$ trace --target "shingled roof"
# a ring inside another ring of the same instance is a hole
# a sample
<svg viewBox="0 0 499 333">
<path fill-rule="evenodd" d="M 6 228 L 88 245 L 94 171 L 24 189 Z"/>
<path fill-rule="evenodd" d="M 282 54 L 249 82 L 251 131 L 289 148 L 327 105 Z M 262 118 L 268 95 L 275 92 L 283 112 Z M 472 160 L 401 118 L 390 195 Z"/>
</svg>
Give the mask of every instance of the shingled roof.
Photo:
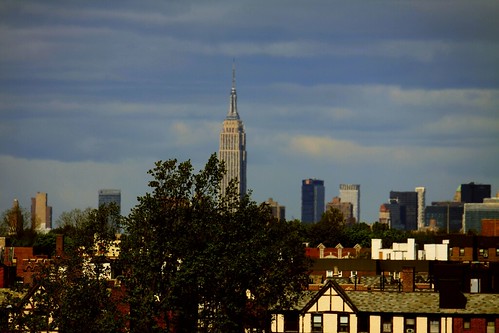
<svg viewBox="0 0 499 333">
<path fill-rule="evenodd" d="M 436 292 L 394 292 L 372 291 L 345 291 L 346 295 L 355 305 L 360 312 L 377 313 L 393 313 L 436 314 L 481 314 L 486 315 L 488 314 L 495 315 L 499 314 L 499 296 L 496 294 L 464 294 L 466 301 L 465 309 L 444 309 L 439 307 L 440 295 Z"/>
</svg>

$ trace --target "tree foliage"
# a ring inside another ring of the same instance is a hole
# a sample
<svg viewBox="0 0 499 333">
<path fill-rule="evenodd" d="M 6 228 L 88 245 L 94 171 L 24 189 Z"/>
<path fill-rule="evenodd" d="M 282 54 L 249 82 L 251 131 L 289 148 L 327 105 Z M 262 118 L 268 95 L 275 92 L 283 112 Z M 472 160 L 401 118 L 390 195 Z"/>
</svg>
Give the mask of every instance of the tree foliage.
<svg viewBox="0 0 499 333">
<path fill-rule="evenodd" d="M 8 325 L 12 328 L 35 332 L 53 330 L 57 328 L 59 332 L 121 332 L 124 328 L 124 321 L 118 310 L 117 302 L 113 300 L 108 281 L 110 266 L 104 256 L 104 252 L 114 240 L 120 219 L 117 208 L 113 206 L 102 206 L 98 209 L 88 210 L 85 222 L 72 229 L 69 235 L 72 240 L 65 248 L 62 256 L 53 259 L 40 266 L 34 276 L 34 284 L 30 291 L 32 300 L 36 306 L 36 311 L 24 313 L 18 299 L 10 305 L 13 315 L 12 320 Z"/>
<path fill-rule="evenodd" d="M 139 202 L 125 222 L 126 237 L 122 240 L 121 259 L 126 271 L 124 280 L 130 305 L 130 332 L 154 332 L 158 331 L 193 332 L 198 329 L 205 332 L 242 332 L 246 325 L 268 325 L 267 309 L 278 304 L 286 305 L 292 302 L 304 283 L 308 266 L 299 237 L 293 225 L 274 220 L 267 206 L 259 206 L 247 196 L 239 200 L 234 180 L 222 196 L 220 189 L 224 166 L 213 154 L 204 168 L 195 175 L 190 161 L 178 163 L 175 159 L 157 162 L 149 173 L 153 179 L 148 183 L 153 191 L 139 198 Z"/>
</svg>

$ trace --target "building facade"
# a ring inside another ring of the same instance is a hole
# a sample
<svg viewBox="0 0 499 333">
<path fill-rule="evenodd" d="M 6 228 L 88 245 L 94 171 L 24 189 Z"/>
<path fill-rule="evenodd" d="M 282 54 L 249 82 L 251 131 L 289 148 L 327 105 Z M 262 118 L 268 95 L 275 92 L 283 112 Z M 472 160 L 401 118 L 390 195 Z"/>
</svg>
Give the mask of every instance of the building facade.
<svg viewBox="0 0 499 333">
<path fill-rule="evenodd" d="M 98 206 L 114 203 L 119 209 L 119 213 L 121 214 L 121 190 L 117 189 L 102 189 L 98 191 Z"/>
<path fill-rule="evenodd" d="M 49 231 L 52 227 L 52 207 L 47 205 L 48 199 L 47 193 L 38 192 L 34 198 L 31 198 L 31 207 L 32 229 L 39 231 Z"/>
<path fill-rule="evenodd" d="M 348 202 L 352 203 L 353 217 L 355 218 L 356 222 L 360 222 L 360 184 L 340 184 L 339 189 L 339 196 L 342 202 Z"/>
<path fill-rule="evenodd" d="M 222 194 L 225 194 L 228 185 L 230 181 L 235 179 L 237 182 L 237 192 L 240 197 L 245 196 L 247 187 L 246 172 L 247 164 L 246 141 L 246 135 L 243 123 L 239 116 L 237 108 L 237 96 L 235 82 L 235 68 L 233 65 L 232 74 L 232 86 L 231 90 L 228 114 L 223 122 L 222 129 L 220 135 L 218 159 L 225 163 L 226 173 L 223 178 L 221 188 Z"/>
<path fill-rule="evenodd" d="M 353 216 L 353 204 L 350 202 L 342 202 L 341 198 L 339 197 L 334 197 L 330 203 L 329 201 L 326 205 L 326 210 L 334 209 L 338 209 L 342 214 L 345 222 L 347 223 L 351 223 L 355 222 L 355 218 Z"/>
<path fill-rule="evenodd" d="M 418 205 L 417 218 L 417 226 L 418 230 L 422 230 L 424 228 L 425 224 L 425 191 L 426 193 L 425 187 L 417 187 L 416 186 L 415 191 L 417 194 Z"/>
<path fill-rule="evenodd" d="M 391 221 L 392 223 L 390 227 L 401 230 L 417 230 L 418 226 L 418 193 L 416 192 L 406 191 L 402 192 L 398 191 L 390 191 L 390 209 Z"/>
<path fill-rule="evenodd" d="M 431 206 L 427 206 L 425 209 L 425 226 L 444 231 L 448 233 L 455 232 L 460 232 L 462 228 L 462 218 L 464 209 L 464 205 L 459 202 L 447 201 L 445 202 L 432 202 Z"/>
<path fill-rule="evenodd" d="M 279 203 L 275 201 L 271 198 L 270 198 L 264 203 L 270 207 L 273 217 L 274 217 L 280 221 L 284 221 L 285 219 L 285 206 L 279 205 Z"/>
<path fill-rule="evenodd" d="M 485 198 L 483 203 L 464 203 L 463 224 L 463 232 L 466 233 L 469 231 L 473 231 L 480 235 L 482 228 L 482 220 L 489 219 L 499 219 L 499 197 L 493 198 Z"/>
<path fill-rule="evenodd" d="M 491 198 L 491 184 L 476 184 L 472 182 L 468 184 L 461 184 L 460 189 L 461 194 L 460 201 L 466 203 L 482 203 L 485 198 Z"/>
<path fill-rule="evenodd" d="M 325 189 L 323 180 L 313 179 L 302 179 L 301 199 L 302 197 L 301 213 L 302 223 L 312 223 L 320 221 L 321 217 L 324 212 L 325 204 Z"/>
</svg>

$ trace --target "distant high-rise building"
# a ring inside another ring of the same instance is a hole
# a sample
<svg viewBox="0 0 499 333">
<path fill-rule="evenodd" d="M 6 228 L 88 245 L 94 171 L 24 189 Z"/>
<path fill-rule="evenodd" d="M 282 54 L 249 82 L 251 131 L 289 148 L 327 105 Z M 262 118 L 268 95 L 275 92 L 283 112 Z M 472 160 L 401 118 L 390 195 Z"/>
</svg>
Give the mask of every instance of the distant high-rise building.
<svg viewBox="0 0 499 333">
<path fill-rule="evenodd" d="M 302 181 L 302 203 L 301 210 L 302 222 L 307 223 L 312 223 L 320 221 L 324 212 L 325 198 L 325 189 L 323 180 L 313 179 L 306 179 Z"/>
<path fill-rule="evenodd" d="M 356 222 L 360 222 L 360 184 L 340 184 L 339 191 L 339 196 L 342 202 L 348 202 L 352 203 L 353 207 L 353 217 L 355 218 Z"/>
<path fill-rule="evenodd" d="M 279 205 L 279 203 L 275 201 L 271 198 L 264 202 L 271 208 L 272 214 L 272 215 L 280 221 L 284 221 L 285 219 L 285 206 Z"/>
<path fill-rule="evenodd" d="M 417 187 L 416 186 L 415 191 L 417 194 L 417 210 L 417 228 L 418 230 L 422 230 L 424 228 L 425 224 L 425 187 Z"/>
<path fill-rule="evenodd" d="M 470 231 L 476 232 L 479 235 L 482 231 L 482 221 L 489 219 L 499 219 L 499 196 L 494 198 L 485 198 L 483 203 L 464 203 L 463 224 L 463 233 L 466 233 Z"/>
<path fill-rule="evenodd" d="M 462 228 L 462 220 L 464 207 L 463 203 L 452 201 L 447 201 L 445 202 L 432 202 L 431 206 L 427 206 L 425 209 L 425 226 L 428 227 L 432 226 L 436 227 L 440 230 L 445 231 L 448 233 L 456 232 L 460 232 Z"/>
<path fill-rule="evenodd" d="M 221 185 L 222 194 L 224 194 L 229 183 L 232 179 L 236 179 L 238 183 L 237 187 L 240 197 L 245 196 L 247 187 L 246 172 L 247 164 L 246 141 L 246 136 L 243 123 L 239 116 L 237 109 L 237 98 L 235 80 L 235 68 L 233 64 L 232 75 L 232 84 L 228 114 L 223 122 L 222 130 L 220 134 L 219 151 L 218 158 L 225 163 L 226 172 Z"/>
<path fill-rule="evenodd" d="M 31 198 L 31 207 L 32 229 L 39 231 L 49 231 L 52 227 L 52 207 L 47 205 L 48 196 L 47 193 L 38 192 L 34 198 Z"/>
<path fill-rule="evenodd" d="M 330 203 L 329 201 L 326 205 L 326 210 L 334 209 L 338 209 L 342 214 L 345 222 L 348 223 L 353 223 L 355 222 L 355 218 L 353 216 L 353 204 L 350 202 L 342 202 L 341 198 L 339 197 L 334 197 Z"/>
<path fill-rule="evenodd" d="M 482 203 L 485 198 L 491 198 L 491 184 L 476 184 L 472 182 L 468 184 L 461 184 L 461 196 L 460 201 L 464 203 Z"/>
<path fill-rule="evenodd" d="M 418 224 L 418 193 L 409 191 L 405 192 L 395 191 L 390 191 L 390 214 L 392 223 L 391 227 L 396 229 L 407 230 L 417 230 Z"/>
<path fill-rule="evenodd" d="M 100 207 L 101 205 L 113 203 L 119 208 L 119 212 L 121 215 L 121 190 L 117 189 L 102 189 L 98 191 L 98 206 Z"/>
<path fill-rule="evenodd" d="M 391 224 L 390 209 L 390 205 L 387 203 L 383 203 L 385 204 L 381 204 L 379 210 L 379 223 L 388 225 L 389 227 Z"/>
</svg>

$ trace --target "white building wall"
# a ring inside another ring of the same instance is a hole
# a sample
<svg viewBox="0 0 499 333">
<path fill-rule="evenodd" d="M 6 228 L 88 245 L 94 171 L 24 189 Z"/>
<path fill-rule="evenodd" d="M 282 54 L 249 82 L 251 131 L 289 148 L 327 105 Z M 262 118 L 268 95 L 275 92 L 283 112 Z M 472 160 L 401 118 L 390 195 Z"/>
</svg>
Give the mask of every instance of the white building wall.
<svg viewBox="0 0 499 333">
<path fill-rule="evenodd" d="M 380 239 L 371 239 L 371 258 L 374 259 L 380 259 L 379 254 L 380 250 L 382 247 L 382 240 Z"/>
<path fill-rule="evenodd" d="M 381 333 L 381 317 L 379 316 L 370 316 L 369 321 L 369 329 L 370 333 Z"/>
<path fill-rule="evenodd" d="M 404 332 L 404 318 L 402 317 L 394 316 L 393 319 L 393 332 Z"/>
<path fill-rule="evenodd" d="M 416 320 L 416 332 L 419 333 L 427 333 L 428 331 L 428 321 L 426 317 L 417 317 Z"/>
</svg>

